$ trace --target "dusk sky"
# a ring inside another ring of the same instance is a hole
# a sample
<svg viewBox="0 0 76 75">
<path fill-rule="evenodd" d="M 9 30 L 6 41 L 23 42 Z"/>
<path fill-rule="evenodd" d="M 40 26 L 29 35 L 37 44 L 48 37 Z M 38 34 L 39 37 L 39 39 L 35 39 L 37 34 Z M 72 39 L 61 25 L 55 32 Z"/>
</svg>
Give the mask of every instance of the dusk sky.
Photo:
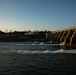
<svg viewBox="0 0 76 75">
<path fill-rule="evenodd" d="M 14 31 L 15 30 L 19 31 L 32 30 L 32 31 L 37 30 L 41 31 L 42 30 L 49 30 L 51 31 L 63 29 L 70 27 L 76 26 L 76 0 L 0 0 L 0 30 L 5 31 L 6 29 L 10 30 L 11 29 Z"/>
</svg>

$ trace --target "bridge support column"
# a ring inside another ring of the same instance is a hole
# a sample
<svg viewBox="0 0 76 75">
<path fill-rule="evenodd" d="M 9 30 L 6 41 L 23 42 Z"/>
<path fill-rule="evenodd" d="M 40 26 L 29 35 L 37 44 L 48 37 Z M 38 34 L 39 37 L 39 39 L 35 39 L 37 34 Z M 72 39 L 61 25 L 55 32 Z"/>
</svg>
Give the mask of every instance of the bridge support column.
<svg viewBox="0 0 76 75">
<path fill-rule="evenodd" d="M 60 39 L 62 36 L 64 32 L 62 32 L 64 31 L 60 32 L 59 36 L 57 38 L 57 42 L 60 43 Z"/>
<path fill-rule="evenodd" d="M 56 33 L 52 33 L 53 37 L 52 35 L 52 41 L 54 44 Z"/>
<path fill-rule="evenodd" d="M 57 43 L 57 37 L 59 36 L 60 32 L 57 32 L 57 33 L 54 39 L 54 42 Z"/>
<path fill-rule="evenodd" d="M 74 32 L 71 38 L 70 39 L 70 46 L 72 46 L 76 44 L 76 30 L 74 30 Z"/>
<path fill-rule="evenodd" d="M 61 44 L 63 41 L 64 43 L 65 38 L 67 35 L 68 31 L 64 31 L 64 32 L 61 38 L 60 39 Z"/>
<path fill-rule="evenodd" d="M 71 38 L 74 32 L 74 30 L 70 30 L 69 32 L 68 30 L 68 33 L 65 39 L 65 45 L 67 46 L 71 46 L 71 41 L 72 39 Z"/>
</svg>

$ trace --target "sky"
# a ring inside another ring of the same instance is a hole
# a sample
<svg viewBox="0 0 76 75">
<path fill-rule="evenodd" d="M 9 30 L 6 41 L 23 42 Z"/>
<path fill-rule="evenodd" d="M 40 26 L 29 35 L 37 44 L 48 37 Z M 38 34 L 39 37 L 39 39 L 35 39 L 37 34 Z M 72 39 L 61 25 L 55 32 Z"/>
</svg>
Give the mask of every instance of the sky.
<svg viewBox="0 0 76 75">
<path fill-rule="evenodd" d="M 32 31 L 37 30 L 41 31 L 44 30 L 48 30 L 53 31 L 67 28 L 71 27 L 76 26 L 76 0 L 0 0 L 0 30 L 4 31 L 8 30 L 9 32 L 10 30 L 15 31 L 15 30 L 20 31 L 30 30 Z"/>
</svg>

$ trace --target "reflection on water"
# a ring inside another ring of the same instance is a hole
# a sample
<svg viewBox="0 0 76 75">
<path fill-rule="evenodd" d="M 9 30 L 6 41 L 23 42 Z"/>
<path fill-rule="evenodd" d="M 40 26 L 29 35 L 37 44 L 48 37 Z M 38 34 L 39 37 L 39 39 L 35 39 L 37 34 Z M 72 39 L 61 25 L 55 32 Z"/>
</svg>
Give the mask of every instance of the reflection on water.
<svg viewBox="0 0 76 75">
<path fill-rule="evenodd" d="M 49 44 L 42 44 L 44 43 L 38 44 L 38 43 L 36 44 L 28 43 L 12 42 L 8 43 L 10 42 L 6 43 L 8 42 L 2 42 L 4 43 L 0 43 L 0 75 L 40 75 L 38 74 L 43 75 L 67 75 L 67 74 L 71 75 L 75 75 L 76 73 L 76 49 L 71 49 L 71 48 L 69 49 L 62 46 L 58 46 L 57 44 L 57 46 Z"/>
</svg>

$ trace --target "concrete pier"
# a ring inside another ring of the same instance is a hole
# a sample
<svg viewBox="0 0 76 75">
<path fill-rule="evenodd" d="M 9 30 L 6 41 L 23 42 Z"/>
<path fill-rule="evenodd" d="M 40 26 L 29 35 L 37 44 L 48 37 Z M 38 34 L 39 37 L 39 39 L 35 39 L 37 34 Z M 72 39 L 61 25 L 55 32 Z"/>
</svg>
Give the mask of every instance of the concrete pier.
<svg viewBox="0 0 76 75">
<path fill-rule="evenodd" d="M 76 46 L 76 26 L 74 27 L 73 27 L 61 30 L 53 31 L 52 33 L 53 35 L 52 40 L 53 38 L 52 42 L 55 43 L 60 43 L 64 42 L 65 47 L 66 46 L 71 46 L 69 47 L 73 46 Z"/>
</svg>

